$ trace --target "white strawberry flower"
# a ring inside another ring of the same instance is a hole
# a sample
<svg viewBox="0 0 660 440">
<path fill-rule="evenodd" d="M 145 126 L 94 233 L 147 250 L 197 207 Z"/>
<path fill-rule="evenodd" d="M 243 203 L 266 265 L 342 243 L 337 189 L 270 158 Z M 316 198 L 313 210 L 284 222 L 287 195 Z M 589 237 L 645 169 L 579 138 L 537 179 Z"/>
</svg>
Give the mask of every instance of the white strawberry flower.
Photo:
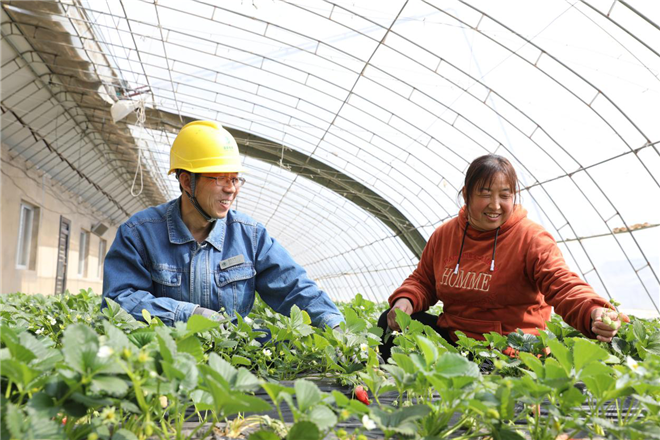
<svg viewBox="0 0 660 440">
<path fill-rule="evenodd" d="M 114 351 L 111 347 L 104 345 L 99 348 L 97 355 L 100 358 L 106 358 L 110 356 L 114 353 Z"/>
<path fill-rule="evenodd" d="M 35 334 L 39 335 L 43 334 L 44 330 L 43 328 L 38 328 L 40 329 L 36 330 Z"/>
<path fill-rule="evenodd" d="M 269 358 L 273 355 L 272 354 L 271 350 L 267 349 L 263 349 L 263 354 L 267 357 Z"/>
<path fill-rule="evenodd" d="M 365 414 L 362 418 L 362 423 L 365 429 L 370 430 L 372 430 L 376 428 L 376 423 Z"/>
</svg>

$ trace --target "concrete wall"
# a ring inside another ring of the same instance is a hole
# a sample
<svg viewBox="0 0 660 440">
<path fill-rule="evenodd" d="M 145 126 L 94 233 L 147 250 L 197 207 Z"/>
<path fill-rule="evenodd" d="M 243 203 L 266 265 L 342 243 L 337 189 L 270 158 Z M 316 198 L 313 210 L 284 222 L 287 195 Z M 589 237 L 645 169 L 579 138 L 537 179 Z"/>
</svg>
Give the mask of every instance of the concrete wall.
<svg viewBox="0 0 660 440">
<path fill-rule="evenodd" d="M 105 219 L 95 216 L 91 208 L 73 194 L 65 190 L 41 171 L 36 169 L 20 158 L 9 153 L 3 144 L 0 167 L 0 223 L 2 231 L 0 246 L 2 250 L 1 266 L 2 270 L 0 293 L 10 293 L 14 292 L 54 294 L 55 288 L 60 221 L 62 215 L 71 222 L 66 283 L 66 289 L 75 294 L 82 288 L 91 288 L 98 293 L 102 293 L 102 270 L 99 274 L 99 246 L 101 238 L 106 241 L 106 252 L 110 247 L 117 231 L 117 226 L 111 226 Z M 23 201 L 38 208 L 38 216 L 34 216 L 37 224 L 36 244 L 32 267 L 24 268 L 17 268 L 17 260 L 20 214 L 20 206 Z M 100 237 L 90 233 L 89 250 L 86 275 L 79 276 L 78 269 L 81 229 L 89 231 L 99 220 L 110 228 Z"/>
</svg>

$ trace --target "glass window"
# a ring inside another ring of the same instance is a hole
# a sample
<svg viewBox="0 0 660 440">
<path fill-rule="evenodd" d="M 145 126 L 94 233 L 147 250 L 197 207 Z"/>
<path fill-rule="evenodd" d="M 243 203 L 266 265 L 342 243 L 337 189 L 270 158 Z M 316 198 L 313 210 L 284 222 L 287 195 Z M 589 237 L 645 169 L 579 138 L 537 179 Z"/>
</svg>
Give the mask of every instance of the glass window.
<svg viewBox="0 0 660 440">
<path fill-rule="evenodd" d="M 89 243 L 90 233 L 82 229 L 80 233 L 79 250 L 79 254 L 78 275 L 82 277 L 87 277 L 87 270 L 89 247 Z"/>
<path fill-rule="evenodd" d="M 98 270 L 97 274 L 99 278 L 103 278 L 103 267 L 105 255 L 106 254 L 107 244 L 106 240 L 102 239 L 101 238 L 99 243 L 98 264 Z"/>
<path fill-rule="evenodd" d="M 30 259 L 33 227 L 35 208 L 25 203 L 21 203 L 20 208 L 19 231 L 18 239 L 17 262 L 17 268 L 28 268 L 30 264 Z"/>
</svg>

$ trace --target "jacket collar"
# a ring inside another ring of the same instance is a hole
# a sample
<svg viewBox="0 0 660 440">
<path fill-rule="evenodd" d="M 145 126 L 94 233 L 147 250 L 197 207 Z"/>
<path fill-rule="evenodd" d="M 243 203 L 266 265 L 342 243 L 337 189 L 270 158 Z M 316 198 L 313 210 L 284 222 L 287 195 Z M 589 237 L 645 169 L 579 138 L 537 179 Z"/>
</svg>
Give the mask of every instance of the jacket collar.
<svg viewBox="0 0 660 440">
<path fill-rule="evenodd" d="M 170 243 L 175 244 L 182 244 L 196 241 L 183 221 L 181 214 L 181 196 L 171 202 L 167 210 L 167 215 L 168 235 Z M 214 223 L 213 227 L 209 235 L 205 241 L 212 245 L 217 250 L 221 250 L 224 239 L 226 227 L 226 219 L 220 219 Z"/>
<path fill-rule="evenodd" d="M 514 209 L 507 221 L 500 227 L 499 235 L 501 236 L 518 225 L 523 219 L 527 217 L 527 210 L 521 206 L 523 205 L 515 205 Z M 493 239 L 496 233 L 496 230 L 488 231 L 476 231 L 473 227 L 469 227 L 467 233 L 468 237 L 475 240 L 486 239 Z M 463 230 L 467 222 L 467 210 L 465 205 L 459 211 L 458 219 L 461 230 Z"/>
</svg>

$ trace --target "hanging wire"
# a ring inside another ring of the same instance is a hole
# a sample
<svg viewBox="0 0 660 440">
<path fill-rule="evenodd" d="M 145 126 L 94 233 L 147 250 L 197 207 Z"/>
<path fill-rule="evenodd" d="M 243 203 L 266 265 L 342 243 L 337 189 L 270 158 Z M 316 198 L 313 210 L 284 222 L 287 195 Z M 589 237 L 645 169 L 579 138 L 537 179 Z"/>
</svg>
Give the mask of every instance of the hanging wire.
<svg viewBox="0 0 660 440">
<path fill-rule="evenodd" d="M 144 141 L 139 140 L 138 144 L 137 163 L 136 171 L 132 183 L 130 191 L 133 197 L 138 197 L 142 192 L 144 188 L 143 183 L 142 158 L 143 154 L 143 149 Z M 144 98 L 140 98 L 138 102 L 138 107 L 136 108 L 137 124 L 140 129 L 140 131 L 144 131 L 144 126 L 146 118 Z M 135 185 L 137 178 L 139 172 L 140 179 L 140 189 L 136 194 L 135 190 Z"/>
</svg>

